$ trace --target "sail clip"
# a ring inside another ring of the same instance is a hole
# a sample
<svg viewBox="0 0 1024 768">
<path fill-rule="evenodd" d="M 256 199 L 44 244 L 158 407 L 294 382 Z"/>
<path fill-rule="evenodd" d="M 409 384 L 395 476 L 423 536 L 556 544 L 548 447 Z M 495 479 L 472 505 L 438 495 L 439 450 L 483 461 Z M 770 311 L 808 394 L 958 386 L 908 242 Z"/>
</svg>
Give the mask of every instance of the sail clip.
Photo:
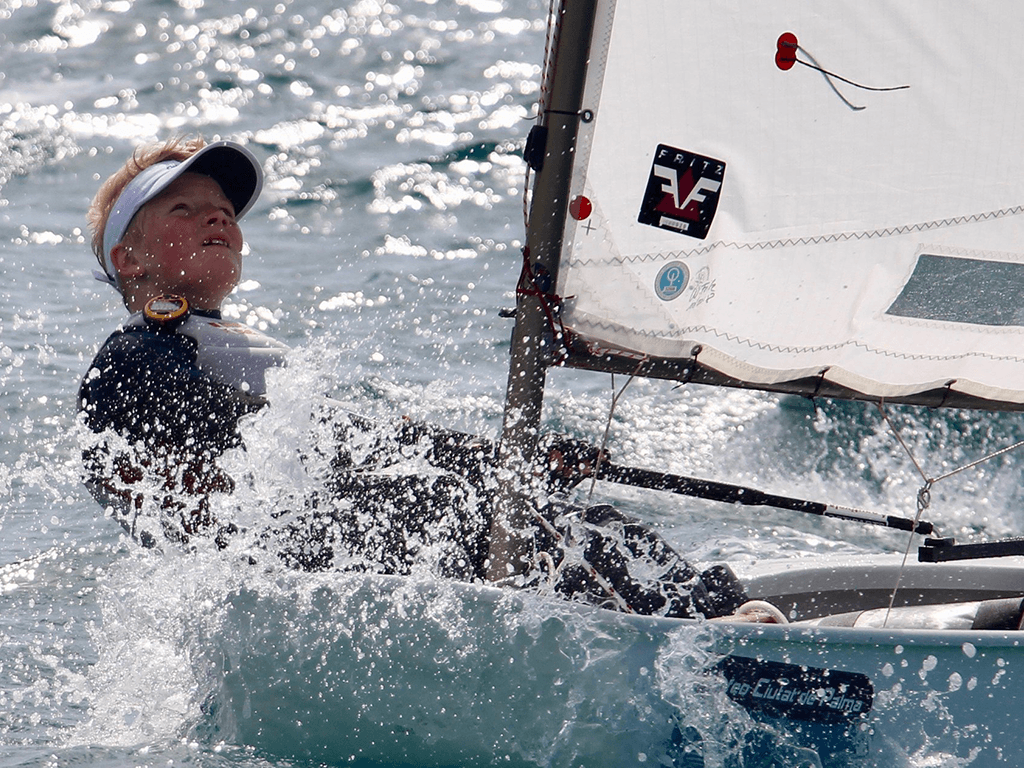
<svg viewBox="0 0 1024 768">
<path fill-rule="evenodd" d="M 529 132 L 524 149 L 524 159 L 529 167 L 535 172 L 539 172 L 542 168 L 546 149 L 548 130 L 546 126 L 538 125 L 534 125 Z"/>
</svg>

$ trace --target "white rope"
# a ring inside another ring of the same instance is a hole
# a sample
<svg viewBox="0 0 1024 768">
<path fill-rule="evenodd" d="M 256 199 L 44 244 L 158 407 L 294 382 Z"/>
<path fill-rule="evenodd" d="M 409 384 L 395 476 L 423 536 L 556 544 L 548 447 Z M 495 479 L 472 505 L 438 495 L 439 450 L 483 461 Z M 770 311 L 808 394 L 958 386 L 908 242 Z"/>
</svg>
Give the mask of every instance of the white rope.
<svg viewBox="0 0 1024 768">
<path fill-rule="evenodd" d="M 622 612 L 629 613 L 635 612 L 625 599 L 608 580 L 603 577 L 589 562 L 581 557 L 580 561 L 586 568 L 588 573 L 598 585 L 609 596 Z M 570 540 L 562 535 L 536 508 L 533 515 L 538 522 L 552 537 L 557 543 L 561 543 L 563 547 L 563 560 L 556 569 L 549 553 L 544 552 L 550 562 L 552 569 L 552 575 L 556 577 L 560 574 L 563 567 L 568 561 L 568 548 L 573 544 Z M 552 578 L 551 584 L 557 583 L 557 578 Z M 571 533 L 571 523 L 567 529 Z"/>
<path fill-rule="evenodd" d="M 760 621 L 757 614 L 767 614 L 774 622 L 765 622 L 763 623 L 789 624 L 789 620 L 781 610 L 772 604 L 762 600 L 750 600 L 741 605 L 733 614 L 738 617 L 745 616 L 751 616 L 756 621 Z"/>
</svg>

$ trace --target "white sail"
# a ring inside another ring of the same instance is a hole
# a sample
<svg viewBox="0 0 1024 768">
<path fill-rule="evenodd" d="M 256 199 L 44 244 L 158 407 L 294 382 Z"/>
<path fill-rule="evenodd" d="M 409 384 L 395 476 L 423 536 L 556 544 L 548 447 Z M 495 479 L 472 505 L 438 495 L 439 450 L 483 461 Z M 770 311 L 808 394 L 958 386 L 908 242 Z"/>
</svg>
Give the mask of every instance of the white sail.
<svg viewBox="0 0 1024 768">
<path fill-rule="evenodd" d="M 758 0 L 647 0 L 618 4 L 602 0 L 590 60 L 571 196 L 556 293 L 564 299 L 564 322 L 580 348 L 621 359 L 680 361 L 667 375 L 690 377 L 697 368 L 705 380 L 777 390 L 938 404 L 1016 408 L 1024 406 L 1024 102 L 1020 77 L 1024 69 L 1024 4 L 1009 2 L 834 0 L 812 4 Z"/>
</svg>

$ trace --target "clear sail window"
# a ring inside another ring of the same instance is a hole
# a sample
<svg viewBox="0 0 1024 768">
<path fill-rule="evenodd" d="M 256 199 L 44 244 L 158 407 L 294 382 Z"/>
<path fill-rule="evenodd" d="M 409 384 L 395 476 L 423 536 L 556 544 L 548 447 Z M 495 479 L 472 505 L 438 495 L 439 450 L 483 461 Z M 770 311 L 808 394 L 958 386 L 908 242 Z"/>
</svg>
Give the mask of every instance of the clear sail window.
<svg viewBox="0 0 1024 768">
<path fill-rule="evenodd" d="M 885 313 L 894 316 L 991 326 L 1024 326 L 1024 264 L 1018 263 L 921 254 L 910 278 L 899 295 Z"/>
</svg>

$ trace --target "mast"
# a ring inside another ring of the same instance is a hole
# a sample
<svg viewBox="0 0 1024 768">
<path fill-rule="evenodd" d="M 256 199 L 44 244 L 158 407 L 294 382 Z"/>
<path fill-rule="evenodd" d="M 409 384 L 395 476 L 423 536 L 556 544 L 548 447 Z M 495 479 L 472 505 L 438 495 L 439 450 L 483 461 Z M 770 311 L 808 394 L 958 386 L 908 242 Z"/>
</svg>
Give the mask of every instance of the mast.
<svg viewBox="0 0 1024 768">
<path fill-rule="evenodd" d="M 493 582 L 525 571 L 532 548 L 532 537 L 523 534 L 532 522 L 532 485 L 534 461 L 540 426 L 547 366 L 552 350 L 550 323 L 541 297 L 518 293 L 499 457 L 500 472 L 498 504 L 490 535 L 488 578 Z M 535 179 L 526 242 L 526 258 L 534 274 L 547 274 L 542 290 L 553 293 L 557 282 L 560 254 L 591 41 L 598 0 L 563 0 L 555 25 L 555 39 L 549 78 L 549 95 L 538 120 L 547 133 L 542 153 L 543 161 Z M 520 280 L 520 288 L 528 278 L 526 274 Z"/>
</svg>

